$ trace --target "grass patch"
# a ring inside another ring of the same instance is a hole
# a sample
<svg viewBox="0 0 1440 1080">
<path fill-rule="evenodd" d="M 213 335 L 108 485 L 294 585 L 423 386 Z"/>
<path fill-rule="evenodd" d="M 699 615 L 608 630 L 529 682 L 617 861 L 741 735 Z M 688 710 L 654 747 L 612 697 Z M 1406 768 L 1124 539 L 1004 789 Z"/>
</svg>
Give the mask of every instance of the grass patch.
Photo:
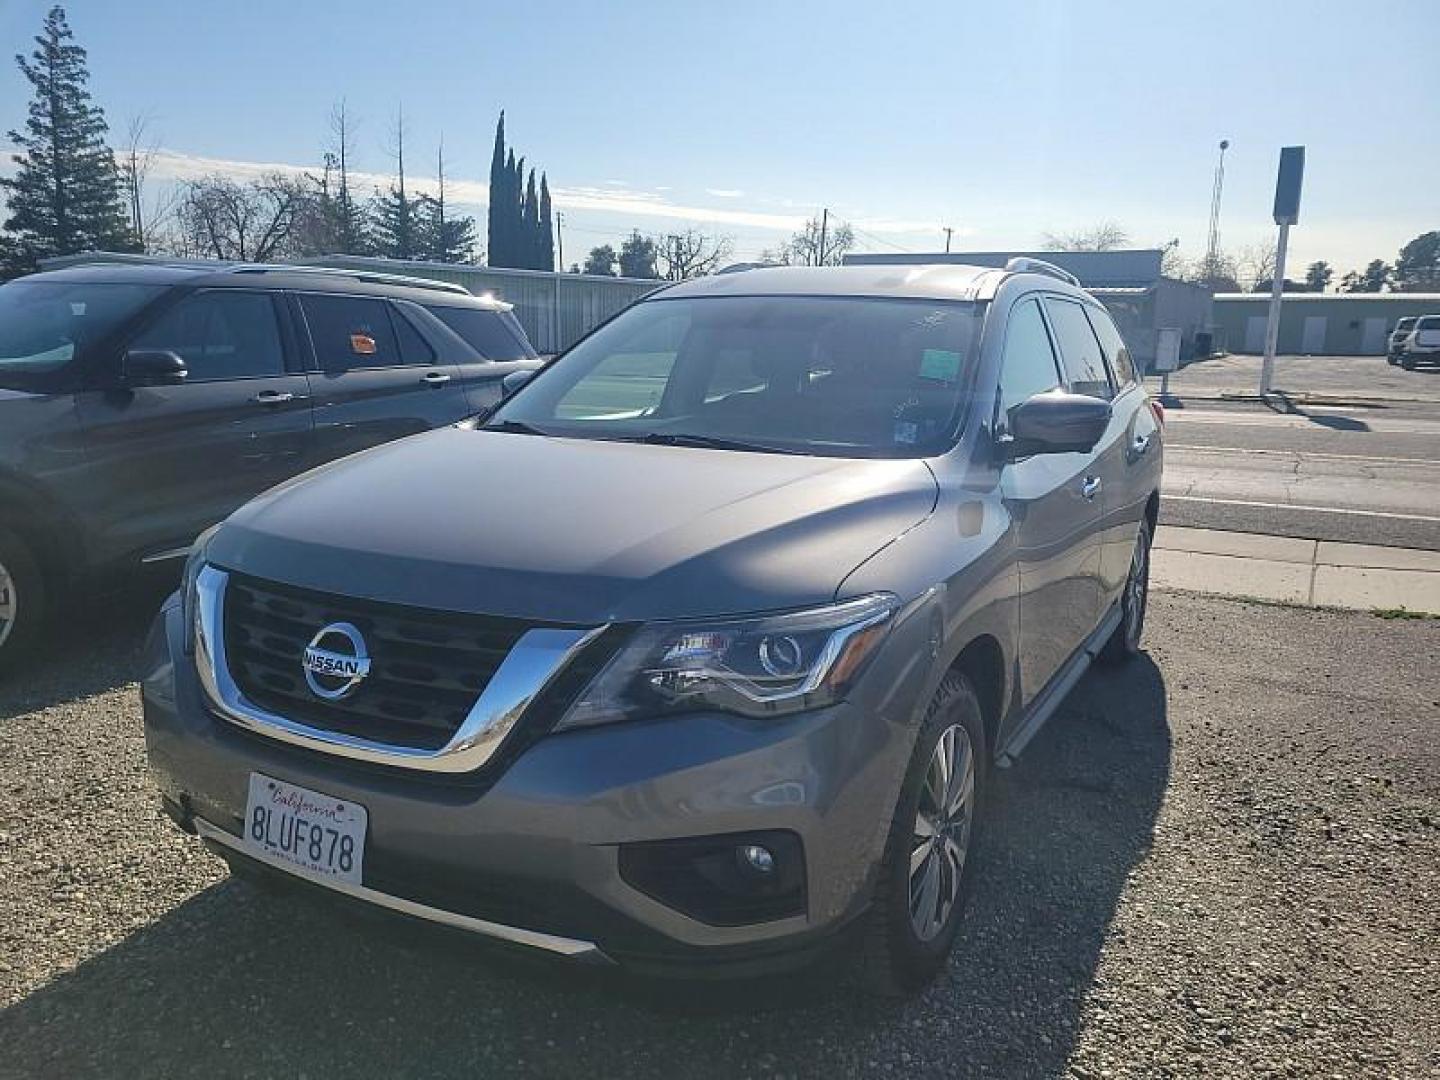
<svg viewBox="0 0 1440 1080">
<path fill-rule="evenodd" d="M 1398 608 L 1378 609 L 1373 610 L 1372 614 L 1379 618 L 1389 620 L 1413 620 L 1420 621 L 1440 618 L 1440 616 L 1432 613 L 1411 610 L 1402 607 Z"/>
</svg>

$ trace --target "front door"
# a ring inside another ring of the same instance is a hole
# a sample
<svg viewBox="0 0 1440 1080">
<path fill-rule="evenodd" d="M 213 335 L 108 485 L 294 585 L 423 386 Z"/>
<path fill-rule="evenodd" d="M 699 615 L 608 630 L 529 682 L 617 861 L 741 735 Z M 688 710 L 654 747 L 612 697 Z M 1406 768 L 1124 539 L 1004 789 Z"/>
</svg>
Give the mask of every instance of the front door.
<svg viewBox="0 0 1440 1080">
<path fill-rule="evenodd" d="M 106 386 L 79 394 L 77 408 L 91 462 L 92 487 L 83 505 L 101 559 L 150 556 L 182 546 L 256 494 L 304 469 L 312 435 L 308 380 L 288 371 L 274 296 L 263 291 L 216 289 L 192 293 L 161 313 L 128 343 L 127 349 L 172 350 L 184 360 L 189 372 L 181 384 L 154 386 L 126 386 L 117 365 Z"/>
<path fill-rule="evenodd" d="M 1315 355 L 1322 354 L 1325 349 L 1327 318 L 1323 316 L 1306 316 L 1302 325 L 1302 339 L 1301 352 L 1308 355 Z"/>
<path fill-rule="evenodd" d="M 1008 462 L 1001 471 L 1001 494 L 1012 520 L 1019 581 L 1019 663 L 1021 703 L 1028 705 L 1087 638 L 1099 617 L 1101 560 L 1099 478 L 1095 475 L 1093 454 L 1067 453 L 1033 455 Z M 1038 297 L 1026 297 L 1012 308 L 1006 329 L 995 431 L 1002 438 L 1008 433 L 1008 412 L 1031 396 L 1062 386 L 1056 355 Z"/>
<path fill-rule="evenodd" d="M 295 297 L 313 349 L 316 369 L 310 376 L 314 399 L 316 461 L 322 462 L 338 458 L 405 436 L 455 423 L 472 413 L 458 369 L 451 359 L 441 357 L 414 325 L 384 297 L 308 293 Z"/>
</svg>

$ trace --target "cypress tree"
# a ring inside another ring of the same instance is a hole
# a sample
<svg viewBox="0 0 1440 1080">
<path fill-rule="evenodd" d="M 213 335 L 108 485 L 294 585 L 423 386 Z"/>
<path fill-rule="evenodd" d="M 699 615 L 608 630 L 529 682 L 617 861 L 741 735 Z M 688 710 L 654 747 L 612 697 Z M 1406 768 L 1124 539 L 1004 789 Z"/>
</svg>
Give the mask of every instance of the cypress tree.
<svg viewBox="0 0 1440 1080">
<path fill-rule="evenodd" d="M 523 266 L 528 269 L 540 269 L 539 234 L 539 201 L 537 190 L 535 169 L 529 171 L 525 193 L 521 223 L 524 248 Z"/>
<path fill-rule="evenodd" d="M 506 213 L 508 205 L 508 186 L 509 174 L 506 163 L 505 130 L 505 115 L 502 109 L 497 123 L 489 182 L 489 199 L 487 211 L 488 261 L 490 265 L 505 266 L 508 252 L 506 244 L 505 227 L 508 220 Z"/>
<path fill-rule="evenodd" d="M 51 8 L 30 59 L 17 57 L 17 64 L 34 89 L 24 133 L 9 131 L 9 138 L 22 152 L 11 157 L 17 167 L 13 176 L 0 179 L 7 196 L 10 215 L 4 226 L 11 234 L 4 245 L 12 270 L 33 270 L 37 258 L 95 250 L 132 251 L 140 249 L 126 219 L 114 154 L 107 144 L 108 127 L 101 108 L 93 104 L 87 85 L 89 76 L 85 49 L 75 44 L 62 7 Z"/>
<path fill-rule="evenodd" d="M 542 173 L 540 188 L 539 237 L 539 252 L 538 269 L 554 271 L 555 265 L 554 234 L 552 212 L 552 203 L 546 174 Z"/>
</svg>

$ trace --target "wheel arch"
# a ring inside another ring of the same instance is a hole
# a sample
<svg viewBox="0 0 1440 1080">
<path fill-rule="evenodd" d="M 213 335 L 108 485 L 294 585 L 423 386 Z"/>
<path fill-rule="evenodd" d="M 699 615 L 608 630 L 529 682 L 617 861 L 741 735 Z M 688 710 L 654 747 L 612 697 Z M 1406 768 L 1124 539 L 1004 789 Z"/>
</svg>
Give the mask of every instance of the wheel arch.
<svg viewBox="0 0 1440 1080">
<path fill-rule="evenodd" d="M 51 499 L 14 474 L 0 471 L 0 527 L 13 533 L 23 541 L 48 581 L 62 584 L 83 569 L 83 553 L 80 530 L 73 517 Z"/>
<path fill-rule="evenodd" d="M 993 757 L 996 751 L 996 743 L 1005 709 L 1007 675 L 1004 653 L 998 640 L 989 634 L 982 634 L 967 643 L 952 663 L 949 670 L 966 676 L 979 699 L 984 722 L 987 756 Z"/>
</svg>

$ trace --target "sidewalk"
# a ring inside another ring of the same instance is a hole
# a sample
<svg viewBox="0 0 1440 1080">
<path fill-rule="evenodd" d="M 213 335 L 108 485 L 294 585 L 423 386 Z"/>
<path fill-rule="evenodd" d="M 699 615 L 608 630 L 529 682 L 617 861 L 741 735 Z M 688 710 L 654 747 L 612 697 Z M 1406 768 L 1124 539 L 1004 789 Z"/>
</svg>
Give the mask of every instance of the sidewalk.
<svg viewBox="0 0 1440 1080">
<path fill-rule="evenodd" d="M 1151 576 L 1152 585 L 1218 595 L 1255 598 L 1300 605 L 1368 610 L 1397 610 L 1440 615 L 1440 552 L 1161 525 L 1155 537 Z"/>
</svg>

